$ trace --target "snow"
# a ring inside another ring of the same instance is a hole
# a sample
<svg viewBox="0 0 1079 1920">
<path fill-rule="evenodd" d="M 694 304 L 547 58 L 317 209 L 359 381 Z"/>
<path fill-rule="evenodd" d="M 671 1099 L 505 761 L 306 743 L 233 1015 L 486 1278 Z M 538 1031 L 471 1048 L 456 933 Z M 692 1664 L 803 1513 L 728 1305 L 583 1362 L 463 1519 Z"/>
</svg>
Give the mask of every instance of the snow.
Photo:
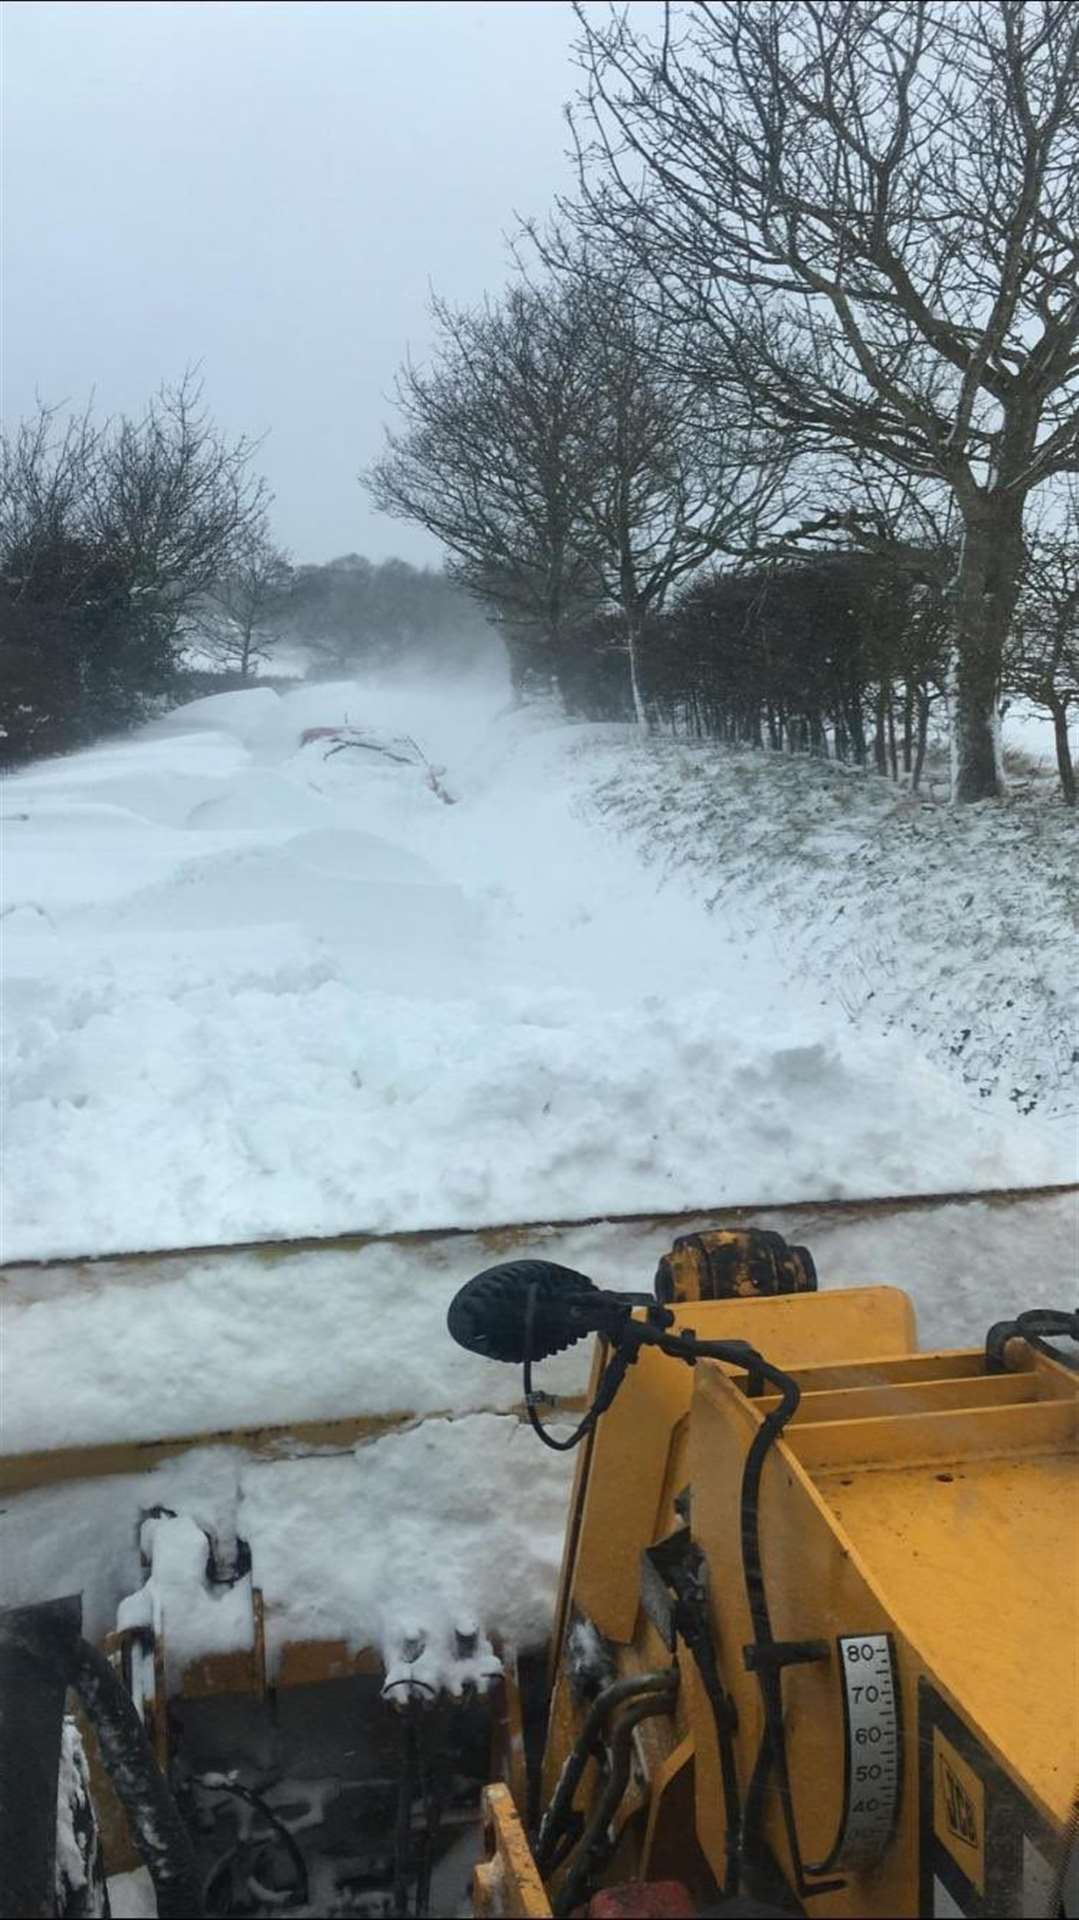
<svg viewBox="0 0 1079 1920">
<path fill-rule="evenodd" d="M 445 1331 L 445 1306 L 458 1285 L 504 1250 L 469 1235 L 396 1248 L 312 1249 L 267 1264 L 244 1252 L 184 1261 L 167 1281 L 105 1263 L 52 1278 L 33 1269 L 13 1275 L 17 1293 L 5 1313 L 8 1386 L 4 1431 L 6 1452 L 361 1413 L 395 1415 L 401 1428 L 371 1440 L 293 1458 L 299 1443 L 285 1441 L 279 1459 L 238 1446 L 196 1447 L 146 1472 L 47 1487 L 9 1501 L 0 1521 L 0 1605 L 82 1590 L 87 1631 L 102 1634 L 142 1579 L 137 1542 L 143 1515 L 158 1505 L 188 1516 L 212 1539 L 219 1566 L 234 1566 L 237 1534 L 252 1545 L 252 1579 L 264 1592 L 271 1649 L 290 1636 L 324 1636 L 388 1649 L 409 1624 L 426 1635 L 428 1670 L 450 1671 L 453 1629 L 468 1617 L 523 1644 L 543 1638 L 554 1593 L 573 1457 L 548 1454 L 509 1410 L 520 1398 L 520 1373 L 455 1348 Z M 812 1248 L 823 1287 L 900 1284 L 915 1303 L 923 1346 L 976 1346 L 992 1322 L 1032 1306 L 1066 1306 L 1073 1294 L 1078 1222 L 1074 1195 L 1011 1204 L 956 1203 L 860 1217 L 813 1207 L 757 1220 Z M 586 1272 L 603 1285 L 645 1289 L 672 1237 L 670 1225 L 644 1222 L 530 1233 L 528 1250 Z M 543 1364 L 536 1384 L 563 1395 L 584 1390 L 590 1353 L 583 1344 Z M 59 1350 L 70 1356 L 62 1396 L 34 1392 Z M 190 1598 L 192 1556 L 180 1573 L 192 1624 L 205 1618 Z M 184 1634 L 183 1655 L 194 1658 L 199 1635 Z"/>
<path fill-rule="evenodd" d="M 208 1253 L 151 1265 L 104 1262 L 53 1273 L 30 1268 L 8 1270 L 4 1316 L 4 1449 L 8 1454 L 357 1415 L 400 1422 L 431 1415 L 508 1411 L 520 1403 L 520 1373 L 454 1347 L 445 1330 L 446 1310 L 455 1292 L 476 1272 L 523 1251 L 583 1271 L 603 1286 L 646 1290 L 675 1233 L 669 1223 L 645 1222 L 574 1229 L 536 1228 L 510 1247 L 497 1236 L 444 1236 L 408 1244 Z M 755 1215 L 756 1223 L 811 1246 L 824 1287 L 898 1283 L 912 1294 L 925 1343 L 954 1346 L 978 1340 L 990 1322 L 1030 1306 L 1064 1306 L 1076 1267 L 1077 1211 L 1073 1195 L 1000 1207 L 976 1201 L 859 1219 L 818 1208 Z M 589 1361 L 584 1346 L 544 1362 L 542 1386 L 568 1396 L 584 1389 Z M 62 1394 L 41 1392 L 59 1353 L 71 1356 Z M 1037 1262 L 1018 1262 L 1016 1247 L 1037 1245 Z M 211 1491 L 203 1490 L 204 1514 L 213 1522 Z M 704 1216 L 677 1229 L 689 1232 L 710 1223 Z"/>
<path fill-rule="evenodd" d="M 1057 764 L 1053 719 L 1046 709 L 1034 707 L 1029 701 L 1018 700 L 1010 703 L 1002 723 L 1004 749 L 1022 753 L 1034 761 L 1052 767 Z M 1069 712 L 1068 731 L 1073 761 L 1079 752 L 1079 713 L 1073 708 Z"/>
<path fill-rule="evenodd" d="M 263 1588 L 270 1660 L 285 1639 L 345 1637 L 354 1647 L 375 1643 L 389 1656 L 409 1634 L 425 1640 L 426 1667 L 434 1679 L 453 1665 L 452 1632 L 476 1626 L 525 1648 L 543 1642 L 556 1589 L 573 1463 L 571 1455 L 555 1456 L 536 1473 L 536 1440 L 529 1429 L 510 1417 L 477 1414 L 454 1420 L 435 1419 L 356 1448 L 340 1458 L 254 1464 L 243 1469 L 238 1525 L 251 1544 L 256 1578 Z"/>
<path fill-rule="evenodd" d="M 85 1754 L 77 1725 L 73 1718 L 65 1717 L 62 1725 L 58 1775 L 55 1873 L 58 1895 L 83 1890 L 87 1878 L 76 1827 L 79 1807 L 87 1792 L 88 1776 Z"/>
<path fill-rule="evenodd" d="M 6 1188 L 3 1250 L 7 1260 L 359 1229 L 370 1230 L 1048 1181 L 1072 1175 L 1071 1141 L 1036 1117 L 1018 1126 L 1003 1089 L 973 1100 L 948 1059 L 881 1033 L 867 994 L 851 1019 L 850 972 L 865 965 L 864 924 L 821 948 L 831 983 L 799 977 L 807 946 L 785 876 L 709 916 L 701 887 L 659 880 L 594 805 L 614 777 L 669 785 L 661 742 L 641 750 L 625 728 L 570 725 L 545 712 L 507 712 L 503 687 L 383 688 L 333 683 L 284 694 L 260 687 L 197 701 L 126 740 L 25 771 L 5 783 Z M 415 768 L 298 743 L 304 727 L 346 721 L 416 738 L 448 771 L 457 806 L 445 808 Z M 817 838 L 797 902 L 809 895 L 829 855 L 853 863 L 880 831 L 880 807 L 863 780 L 839 841 Z M 914 994 L 951 880 L 944 861 L 926 903 L 927 937 L 900 950 Z M 782 781 L 774 810 L 759 779 L 752 798 L 757 836 L 787 831 Z M 1035 1007 L 1040 976 L 1020 959 L 1023 995 Z M 978 985 L 991 999 L 1015 941 Z M 700 817 L 691 807 L 670 828 L 681 845 Z M 925 849 L 908 838 L 902 857 L 915 878 Z M 897 950 L 885 921 L 881 977 Z M 1009 908 L 1008 932 L 1022 919 L 1026 894 Z"/>
<path fill-rule="evenodd" d="M 167 1687 L 176 1692 L 185 1667 L 200 1656 L 227 1653 L 253 1645 L 252 1579 L 249 1572 L 231 1583 L 207 1581 L 208 1536 L 189 1514 L 150 1516 L 139 1527 L 140 1554 L 150 1565 L 150 1575 L 137 1591 L 124 1599 L 117 1610 L 116 1629 L 150 1628 L 165 1650 Z"/>
<path fill-rule="evenodd" d="M 110 1876 L 107 1883 L 112 1920 L 156 1920 L 158 1910 L 152 1880 L 147 1869 L 141 1868 L 128 1873 Z"/>
<path fill-rule="evenodd" d="M 1073 960 L 1066 942 L 1071 824 L 1060 810 L 917 808 L 871 777 L 681 746 L 507 706 L 504 684 L 441 686 L 307 685 L 283 696 L 262 687 L 196 702 L 128 739 L 27 770 L 6 782 L 3 946 L 5 971 L 4 1452 L 12 1453 L 366 1414 L 393 1429 L 329 1454 L 206 1444 L 143 1472 L 50 1486 L 9 1501 L 0 1519 L 0 1602 L 83 1592 L 87 1631 L 104 1633 L 120 1606 L 180 1625 L 173 1658 L 246 1642 L 252 1582 L 264 1591 L 271 1662 L 286 1638 L 312 1635 L 379 1647 L 392 1673 L 412 1635 L 432 1677 L 458 1674 L 457 1630 L 527 1643 L 547 1632 L 573 1460 L 545 1453 L 517 1417 L 520 1378 L 449 1343 L 444 1311 L 464 1279 L 520 1246 L 493 1225 L 618 1213 L 756 1205 L 756 1221 L 811 1245 L 825 1286 L 898 1283 L 913 1295 L 925 1344 L 977 1344 L 990 1322 L 1032 1305 L 1066 1305 L 1077 1243 L 1074 1195 L 1010 1205 L 932 1205 L 894 1216 L 829 1214 L 827 1200 L 1073 1179 Z M 527 1250 L 588 1272 L 601 1284 L 647 1288 L 672 1228 L 650 1221 L 532 1228 Z M 458 801 L 444 806 L 417 767 L 299 742 L 305 727 L 349 724 L 417 738 Z M 227 1249 L 228 1241 L 477 1227 L 397 1243 Z M 589 1360 L 583 1346 L 543 1366 L 542 1387 L 577 1394 Z M 249 1542 L 251 1577 L 212 1591 L 205 1583 L 205 1536 L 223 1567 Z M 54 1271 L 30 1261 L 200 1246 L 156 1263 L 101 1258 Z M 153 1582 L 141 1593 L 140 1527 L 158 1505 L 179 1517 L 150 1524 Z"/>
<path fill-rule="evenodd" d="M 184 734 L 203 729 L 220 730 L 245 742 L 262 733 L 278 707 L 279 695 L 274 689 L 254 686 L 202 698 L 185 704 L 152 723 L 152 731 L 158 735 Z"/>
<path fill-rule="evenodd" d="M 352 1648 L 379 1647 L 390 1670 L 408 1634 L 423 1642 L 422 1673 L 436 1683 L 459 1667 L 454 1631 L 480 1628 L 526 1647 L 544 1640 L 554 1599 L 573 1464 L 572 1455 L 541 1455 L 531 1430 L 509 1415 L 476 1414 L 428 1421 L 330 1455 L 267 1461 L 238 1449 L 199 1448 L 149 1472 L 43 1488 L 11 1502 L 2 1520 L 4 1549 L 0 1588 L 5 1605 L 70 1591 L 73 1577 L 83 1589 L 84 1630 L 95 1639 L 114 1625 L 163 1625 L 171 1685 L 190 1659 L 251 1644 L 251 1582 L 263 1593 L 270 1672 L 286 1639 L 344 1639 Z M 251 1547 L 252 1571 L 233 1586 L 205 1586 L 206 1532 L 227 1547 L 240 1537 Z M 153 1552 L 153 1577 L 146 1587 L 138 1550 L 140 1531 Z M 176 1519 L 144 1520 L 149 1508 L 176 1509 Z"/>
</svg>

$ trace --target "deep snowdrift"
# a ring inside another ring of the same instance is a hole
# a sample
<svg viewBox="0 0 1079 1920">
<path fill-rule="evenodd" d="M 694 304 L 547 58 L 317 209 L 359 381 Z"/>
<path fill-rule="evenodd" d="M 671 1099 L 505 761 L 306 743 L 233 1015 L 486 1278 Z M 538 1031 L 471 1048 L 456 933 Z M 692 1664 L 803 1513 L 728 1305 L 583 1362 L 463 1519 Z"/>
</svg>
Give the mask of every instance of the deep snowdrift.
<svg viewBox="0 0 1079 1920">
<path fill-rule="evenodd" d="M 193 703 L 135 737 L 26 771 L 7 782 L 5 813 L 6 1190 L 3 1251 L 6 1260 L 366 1228 L 384 1229 L 1051 1181 L 1072 1173 L 1071 1139 L 1017 1114 L 1004 1097 L 976 1098 L 953 1072 L 876 1029 L 872 1005 L 854 1025 L 845 1004 L 799 974 L 798 899 L 748 890 L 722 918 L 680 883 L 665 888 L 589 803 L 598 783 L 626 764 L 626 729 L 566 724 L 540 712 L 510 713 L 499 685 L 382 689 L 351 684 L 308 686 L 283 698 L 263 687 Z M 304 728 L 346 722 L 412 734 L 446 772 L 457 805 L 445 806 L 413 768 L 299 739 Z M 757 782 L 754 830 L 768 829 L 768 785 Z M 851 954 L 863 955 L 868 928 L 852 926 Z"/>
</svg>

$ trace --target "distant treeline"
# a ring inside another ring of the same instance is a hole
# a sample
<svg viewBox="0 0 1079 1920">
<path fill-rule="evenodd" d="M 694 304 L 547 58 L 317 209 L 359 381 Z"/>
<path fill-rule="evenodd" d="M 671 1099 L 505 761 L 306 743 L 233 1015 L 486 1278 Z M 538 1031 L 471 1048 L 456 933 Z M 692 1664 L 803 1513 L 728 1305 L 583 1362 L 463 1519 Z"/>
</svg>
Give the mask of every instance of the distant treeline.
<svg viewBox="0 0 1079 1920">
<path fill-rule="evenodd" d="M 270 610 L 269 623 L 275 634 L 300 642 L 310 653 L 310 673 L 347 672 L 361 667 L 426 666 L 451 669 L 468 665 L 493 644 L 486 617 L 469 594 L 448 580 L 442 571 L 415 567 L 395 557 L 377 563 L 354 553 L 324 564 L 294 566 Z"/>
</svg>

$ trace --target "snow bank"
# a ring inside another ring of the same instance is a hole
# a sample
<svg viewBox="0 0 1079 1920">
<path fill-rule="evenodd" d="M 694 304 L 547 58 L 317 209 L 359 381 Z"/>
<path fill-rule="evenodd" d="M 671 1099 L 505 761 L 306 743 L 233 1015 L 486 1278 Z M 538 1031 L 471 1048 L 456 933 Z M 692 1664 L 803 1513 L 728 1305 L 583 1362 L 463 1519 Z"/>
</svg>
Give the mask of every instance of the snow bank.
<svg viewBox="0 0 1079 1920">
<path fill-rule="evenodd" d="M 446 1334 L 445 1314 L 453 1294 L 477 1271 L 522 1251 L 490 1235 L 424 1239 L 411 1245 L 186 1256 L 147 1270 L 105 1262 L 57 1274 L 31 1268 L 9 1270 L 6 1289 L 4 1447 L 11 1453 L 362 1414 L 387 1419 L 508 1410 L 520 1401 L 520 1372 L 459 1350 Z M 1033 1306 L 1065 1306 L 1074 1281 L 1079 1212 L 1077 1197 L 1065 1196 L 1002 1207 L 973 1202 L 861 1219 L 816 1208 L 788 1215 L 758 1214 L 757 1223 L 811 1246 L 823 1286 L 899 1284 L 912 1295 L 924 1344 L 977 1345 L 990 1323 Z M 535 1229 L 524 1249 L 586 1273 L 602 1286 L 647 1290 L 672 1237 L 671 1225 L 646 1222 L 565 1230 Z M 574 1395 L 586 1385 L 589 1357 L 583 1344 L 544 1363 L 540 1384 L 549 1392 Z M 57 1368 L 57 1355 L 66 1355 L 62 1393 L 40 1391 Z M 684 1232 L 710 1224 L 708 1216 L 684 1222 Z M 212 1519 L 213 1484 L 201 1496 Z"/>
<path fill-rule="evenodd" d="M 112 1920 L 156 1920 L 158 1909 L 152 1881 L 147 1869 L 140 1868 L 129 1873 L 109 1876 L 107 1884 Z"/>
<path fill-rule="evenodd" d="M 174 709 L 151 724 L 150 732 L 161 735 L 195 732 L 205 729 L 220 730 L 243 741 L 262 731 L 278 708 L 280 697 L 275 689 L 256 686 L 201 698 Z"/>
<path fill-rule="evenodd" d="M 446 1004 L 436 994 L 468 985 L 470 928 L 452 895 L 369 885 L 364 891 L 371 936 L 343 973 L 328 961 L 251 967 L 224 991 L 207 968 L 190 969 L 164 993 L 127 976 L 56 989 L 46 1014 L 13 1034 L 7 1074 L 9 1145 L 5 1248 L 9 1259 L 305 1234 L 568 1217 L 604 1210 L 625 1212 L 1049 1182 L 1071 1174 L 1071 1143 L 972 1104 L 946 1073 L 912 1059 L 900 1042 L 834 1033 L 744 1018 L 738 1032 L 725 994 L 606 1010 L 582 994 L 523 994 Z M 176 930 L 231 924 L 235 902 L 225 873 L 171 906 Z M 242 913 L 273 931 L 279 895 L 249 867 L 233 876 L 247 894 Z M 288 896 L 294 907 L 320 894 L 297 877 Z M 386 992 L 393 976 L 413 997 Z"/>
</svg>

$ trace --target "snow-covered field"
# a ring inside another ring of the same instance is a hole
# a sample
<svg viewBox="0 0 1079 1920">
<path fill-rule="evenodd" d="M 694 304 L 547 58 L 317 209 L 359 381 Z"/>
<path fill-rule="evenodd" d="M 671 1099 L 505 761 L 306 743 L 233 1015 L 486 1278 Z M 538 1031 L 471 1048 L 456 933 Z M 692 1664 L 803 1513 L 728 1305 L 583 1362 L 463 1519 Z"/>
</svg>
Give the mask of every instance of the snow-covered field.
<svg viewBox="0 0 1079 1920">
<path fill-rule="evenodd" d="M 7 781 L 4 806 L 5 1124 L 3 1446 L 10 1453 L 353 1414 L 397 1418 L 400 1429 L 330 1459 L 274 1459 L 205 1446 L 147 1473 L 45 1489 L 11 1501 L 0 1525 L 1 1593 L 15 1601 L 84 1588 L 88 1626 L 102 1630 L 140 1577 L 137 1523 L 148 1506 L 174 1506 L 224 1541 L 248 1539 L 267 1604 L 271 1651 L 294 1632 L 392 1645 L 409 1620 L 428 1633 L 432 1661 L 465 1614 L 523 1641 L 542 1636 L 556 1574 L 569 1468 L 518 1426 L 516 1376 L 452 1348 L 443 1326 L 447 1300 L 469 1274 L 499 1256 L 490 1235 L 264 1256 L 211 1250 L 225 1241 L 757 1205 L 761 1222 L 810 1240 L 827 1286 L 890 1280 L 911 1290 L 926 1342 L 968 1344 L 1004 1314 L 1068 1298 L 1076 1237 L 1073 1201 L 942 1207 L 889 1220 L 768 1215 L 783 1202 L 1018 1186 L 1074 1179 L 1074 978 L 1069 939 L 1070 823 L 1062 810 L 914 808 L 875 778 L 639 740 L 628 730 L 510 709 L 503 683 L 449 686 L 306 685 L 282 696 L 264 687 L 193 704 L 129 738 L 31 769 Z M 536 1229 L 534 1248 L 611 1284 L 646 1286 L 671 1229 L 644 1224 Z M 452 804 L 412 765 L 300 734 L 345 722 L 419 740 Z M 55 1273 L 16 1262 L 186 1245 L 210 1250 L 148 1268 L 104 1261 Z M 544 1369 L 546 1387 L 578 1392 L 587 1358 L 579 1349 Z M 173 1573 L 196 1640 L 198 1571 Z"/>
<path fill-rule="evenodd" d="M 876 782 L 857 781 L 842 816 L 808 776 L 798 790 L 812 829 L 791 856 L 792 793 L 780 770 L 738 760 L 723 777 L 678 749 L 636 747 L 627 731 L 506 710 L 504 686 L 417 689 L 307 686 L 283 698 L 263 687 L 192 704 L 134 737 L 31 769 L 6 782 L 4 895 L 6 1167 L 3 1254 L 9 1260 L 354 1229 L 381 1230 L 1037 1182 L 1071 1177 L 1071 1126 L 1018 1116 L 1007 1096 L 1021 1069 L 971 1093 L 948 1057 L 966 984 L 977 1015 L 1012 983 L 1015 1027 L 1039 1031 L 1031 1068 L 1064 1079 L 1060 983 L 1066 962 L 1056 868 L 1043 870 L 1003 822 L 970 850 L 982 911 L 962 919 L 949 843 L 885 819 L 895 802 Z M 448 807 L 413 768 L 299 739 L 303 729 L 348 720 L 417 737 L 457 801 Z M 705 869 L 664 886 L 594 804 L 616 805 L 612 783 L 629 782 L 631 825 L 654 828 L 658 806 L 668 846 Z M 886 1012 L 897 967 L 928 1008 L 919 1039 L 886 1033 L 859 981 L 876 976 Z M 954 987 L 933 1012 L 934 981 L 948 971 Z"/>
</svg>

